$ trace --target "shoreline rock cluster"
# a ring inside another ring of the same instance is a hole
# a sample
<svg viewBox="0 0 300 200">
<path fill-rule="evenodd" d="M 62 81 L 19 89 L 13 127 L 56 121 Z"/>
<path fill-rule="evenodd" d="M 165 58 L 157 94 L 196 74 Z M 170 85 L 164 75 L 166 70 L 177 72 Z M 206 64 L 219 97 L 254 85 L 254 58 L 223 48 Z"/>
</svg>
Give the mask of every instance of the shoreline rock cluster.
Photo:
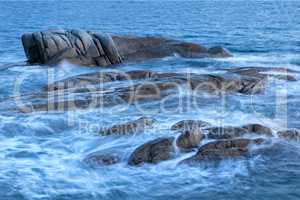
<svg viewBox="0 0 300 200">
<path fill-rule="evenodd" d="M 226 159 L 233 159 L 244 158 L 264 152 L 262 151 L 256 151 L 251 148 L 255 146 L 263 150 L 263 149 L 271 146 L 275 143 L 274 139 L 279 138 L 294 141 L 300 141 L 300 130 L 294 129 L 283 130 L 276 133 L 269 128 L 261 124 L 248 124 L 239 127 L 229 126 L 224 126 L 216 127 L 207 122 L 200 120 L 183 120 L 172 125 L 170 129 L 174 134 L 174 136 L 162 137 L 151 140 L 141 145 L 134 150 L 129 157 L 127 163 L 131 166 L 139 166 L 145 164 L 155 164 L 175 158 L 175 148 L 177 148 L 183 153 L 197 150 L 194 155 L 186 159 L 182 160 L 179 164 L 186 164 L 191 165 L 198 164 L 202 162 L 217 162 Z M 85 160 L 86 161 L 95 163 L 98 165 L 109 165 L 118 163 L 121 159 L 116 155 L 104 154 L 100 152 L 89 154 Z M 138 118 L 140 119 L 125 123 L 128 127 L 131 123 L 133 127 L 140 126 L 140 127 L 147 126 L 151 118 L 145 118 L 148 120 L 139 120 L 144 118 Z M 133 131 L 129 128 L 127 134 L 134 134 L 141 131 L 139 130 Z M 117 125 L 110 128 L 115 131 Z M 120 128 L 125 124 L 119 124 Z M 153 119 L 150 121 L 154 122 L 157 121 Z M 116 131 L 114 134 L 119 134 Z"/>
<path fill-rule="evenodd" d="M 205 74 L 174 72 L 156 72 L 148 70 L 138 70 L 126 72 L 120 71 L 101 71 L 79 75 L 56 81 L 45 86 L 40 94 L 25 95 L 20 97 L 26 103 L 24 107 L 14 108 L 15 110 L 23 112 L 48 111 L 68 111 L 72 109 L 83 109 L 105 107 L 109 107 L 126 104 L 130 105 L 140 102 L 150 102 L 162 100 L 166 97 L 179 93 L 178 88 L 182 87 L 192 93 L 225 95 L 234 93 L 247 96 L 263 94 L 267 87 L 269 77 L 285 81 L 298 81 L 295 75 L 300 72 L 284 68 L 248 67 L 221 68 L 221 73 Z M 95 66 L 112 66 L 127 62 L 136 62 L 176 55 L 188 58 L 221 58 L 233 56 L 226 49 L 219 47 L 206 48 L 198 44 L 157 37 L 145 37 L 119 36 L 80 30 L 51 30 L 24 34 L 21 39 L 29 64 L 38 64 L 55 65 L 65 60 L 78 65 Z M 176 123 L 170 127 L 171 136 L 156 138 L 141 145 L 132 152 L 127 161 L 128 166 L 137 166 L 145 164 L 156 164 L 177 157 L 176 150 L 183 154 L 196 151 L 194 155 L 179 163 L 190 165 L 205 162 L 216 162 L 226 159 L 235 159 L 248 157 L 260 152 L 254 152 L 252 146 L 263 149 L 274 142 L 275 138 L 280 138 L 295 141 L 300 141 L 300 131 L 296 129 L 283 130 L 276 133 L 268 127 L 261 124 L 253 123 L 237 127 L 233 126 L 216 126 L 201 120 L 184 120 Z M 98 133 L 104 137 L 112 135 L 127 135 L 140 134 L 152 127 L 158 121 L 147 117 L 142 117 L 132 121 L 103 128 Z M 122 160 L 117 153 L 108 153 L 99 151 L 88 155 L 83 161 L 89 165 L 94 166 L 104 166 L 116 164 Z M 117 87 L 107 87 L 106 84 L 113 84 L 118 83 Z"/>
</svg>

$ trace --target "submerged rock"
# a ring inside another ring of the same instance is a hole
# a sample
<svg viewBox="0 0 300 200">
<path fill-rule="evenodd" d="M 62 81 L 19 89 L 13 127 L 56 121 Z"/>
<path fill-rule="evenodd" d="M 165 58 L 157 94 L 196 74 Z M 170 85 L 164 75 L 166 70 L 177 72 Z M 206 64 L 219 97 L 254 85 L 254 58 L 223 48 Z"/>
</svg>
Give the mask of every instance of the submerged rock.
<svg viewBox="0 0 300 200">
<path fill-rule="evenodd" d="M 176 145 L 180 148 L 186 150 L 187 150 L 198 147 L 202 139 L 204 139 L 204 134 L 199 130 L 193 129 L 191 130 L 186 130 L 181 133 L 176 140 Z"/>
<path fill-rule="evenodd" d="M 210 123 L 200 120 L 183 120 L 181 121 L 180 121 L 176 123 L 171 126 L 171 130 L 187 130 L 200 129 L 204 127 L 210 126 Z"/>
<path fill-rule="evenodd" d="M 261 93 L 265 90 L 267 78 L 261 78 L 245 76 L 238 75 L 232 74 L 228 74 L 224 73 L 226 74 L 222 74 L 210 75 L 212 74 L 197 75 L 191 76 L 190 80 L 191 88 L 196 91 L 200 91 L 217 92 L 235 92 L 245 94 L 256 94 Z"/>
<path fill-rule="evenodd" d="M 287 68 L 271 67 L 239 67 L 241 68 L 237 68 L 227 69 L 228 72 L 233 73 L 239 74 L 244 76 L 255 77 L 262 79 L 265 78 L 269 77 L 273 77 L 279 79 L 289 81 L 297 81 L 297 78 L 292 74 L 299 73 L 298 71 L 292 70 Z"/>
<path fill-rule="evenodd" d="M 103 166 L 112 165 L 117 163 L 121 160 L 120 159 L 117 154 L 105 154 L 102 152 L 94 152 L 86 157 L 83 162 L 87 164 L 92 167 L 96 167 Z"/>
<path fill-rule="evenodd" d="M 154 119 L 146 117 L 142 117 L 138 119 L 130 122 L 127 122 L 123 124 L 118 124 L 108 128 L 101 129 L 99 133 L 102 135 L 113 135 L 111 134 L 117 135 L 133 134 L 135 133 L 142 132 L 149 127 L 150 129 L 155 122 L 155 120 Z"/>
<path fill-rule="evenodd" d="M 300 141 L 300 130 L 296 129 L 290 129 L 286 130 L 277 132 L 277 135 L 282 138 L 290 140 L 299 141 Z"/>
<path fill-rule="evenodd" d="M 131 165 L 135 165 L 133 166 L 139 165 L 143 163 L 154 163 L 154 164 L 171 158 L 171 155 L 174 150 L 173 145 L 174 137 L 169 137 L 165 138 L 159 138 L 148 142 L 144 144 L 139 147 L 133 152 L 129 158 L 128 164 Z"/>
<path fill-rule="evenodd" d="M 111 36 L 107 34 L 80 30 L 50 30 L 24 34 L 22 37 L 23 46 L 29 63 L 48 64 L 56 64 L 63 60 L 67 60 L 75 64 L 101 66 L 105 66 L 117 64 L 124 62 L 129 62 L 171 56 L 178 53 L 180 56 L 192 58 L 211 57 L 228 57 L 232 55 L 222 47 L 215 47 L 208 49 L 197 44 L 190 43 L 155 37 L 139 37 L 117 36 Z"/>
<path fill-rule="evenodd" d="M 248 156 L 250 154 L 249 145 L 253 144 L 254 145 L 259 145 L 263 143 L 264 139 L 259 138 L 254 140 L 250 139 L 241 139 L 225 140 L 221 140 L 207 143 L 200 147 L 197 153 L 193 156 L 183 161 L 182 163 L 186 163 L 189 164 L 202 161 L 217 161 L 228 158 L 232 158 Z"/>
</svg>

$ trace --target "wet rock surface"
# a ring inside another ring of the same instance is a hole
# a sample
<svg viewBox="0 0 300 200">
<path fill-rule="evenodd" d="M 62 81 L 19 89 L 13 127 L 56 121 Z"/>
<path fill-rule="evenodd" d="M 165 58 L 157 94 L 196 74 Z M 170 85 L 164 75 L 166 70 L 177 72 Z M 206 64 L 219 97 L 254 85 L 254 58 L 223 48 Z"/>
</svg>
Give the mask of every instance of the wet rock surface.
<svg viewBox="0 0 300 200">
<path fill-rule="evenodd" d="M 146 129 L 149 128 L 151 128 L 155 122 L 155 120 L 151 118 L 146 117 L 142 117 L 133 121 L 124 123 L 122 124 L 118 124 L 108 128 L 102 128 L 99 133 L 102 135 L 119 135 L 132 134 L 142 132 Z"/>
<path fill-rule="evenodd" d="M 206 133 L 206 137 L 210 139 L 230 139 L 234 138 L 243 137 L 247 135 L 254 135 L 252 134 L 271 137 L 273 136 L 272 131 L 269 127 L 264 126 L 260 124 L 252 123 L 254 124 L 247 124 L 240 127 L 228 126 L 213 127 L 205 128 L 204 130 Z"/>
<path fill-rule="evenodd" d="M 95 152 L 88 155 L 83 161 L 86 164 L 92 167 L 98 167 L 112 165 L 118 163 L 120 160 L 119 156 L 116 154 L 112 154 L 104 153 L 100 151 L 101 152 Z"/>
<path fill-rule="evenodd" d="M 248 133 L 249 132 L 245 129 L 240 127 L 228 126 L 225 126 L 221 127 L 211 127 L 204 130 L 207 132 L 207 138 L 212 139 L 229 139 L 234 138 L 241 137 Z"/>
<path fill-rule="evenodd" d="M 135 166 L 140 165 L 144 163 L 152 163 L 154 164 L 170 159 L 173 151 L 174 151 L 173 145 L 174 137 L 169 137 L 165 138 L 159 138 L 148 142 L 142 145 L 135 150 L 130 156 L 128 162 L 129 165 Z"/>
<path fill-rule="evenodd" d="M 194 58 L 209 57 L 230 57 L 231 55 L 228 51 L 221 47 L 215 47 L 208 49 L 197 44 L 156 37 L 140 37 L 118 36 L 112 36 L 108 34 L 81 30 L 76 30 L 51 30 L 24 34 L 22 37 L 23 46 L 29 63 L 46 64 L 56 64 L 63 60 L 67 60 L 73 63 L 82 65 L 103 66 L 115 65 L 124 62 L 128 62 L 139 61 L 156 58 L 161 58 L 178 54 L 184 57 Z"/>
<path fill-rule="evenodd" d="M 296 141 L 300 141 L 300 130 L 296 129 L 287 129 L 289 130 L 285 130 L 277 132 L 277 135 L 281 138 L 283 138 L 289 140 Z"/>
<path fill-rule="evenodd" d="M 182 148 L 180 149 L 188 150 L 193 148 L 197 148 L 200 144 L 201 140 L 204 139 L 205 136 L 204 135 L 201 131 L 196 129 L 191 129 L 193 130 L 186 130 L 184 131 L 177 137 L 176 142 L 177 147 Z"/>
<path fill-rule="evenodd" d="M 184 120 L 180 121 L 176 123 L 171 126 L 171 130 L 192 130 L 196 129 L 197 130 L 205 127 L 210 126 L 210 123 L 200 120 Z"/>
<path fill-rule="evenodd" d="M 132 105 L 137 103 L 161 100 L 165 97 L 172 95 L 178 95 L 179 90 L 184 87 L 191 91 L 193 95 L 200 95 L 206 93 L 221 95 L 228 93 L 239 93 L 247 95 L 251 94 L 263 93 L 266 86 L 266 79 L 250 78 L 246 76 L 222 74 L 212 75 L 207 74 L 159 72 L 154 72 L 146 70 L 136 70 L 138 71 L 120 72 L 98 72 L 80 75 L 57 81 L 46 86 L 43 92 L 37 95 L 26 95 L 24 101 L 29 101 L 30 106 L 25 107 L 21 107 L 22 112 L 47 111 L 64 111 L 78 109 L 83 109 L 105 107 L 109 107 L 122 104 L 128 104 Z M 112 88 L 105 85 L 107 83 L 120 85 Z"/>
<path fill-rule="evenodd" d="M 211 142 L 208 143 L 200 147 L 197 153 L 193 156 L 183 161 L 182 163 L 192 164 L 193 163 L 203 161 L 217 161 L 222 160 L 228 158 L 234 158 L 247 156 L 250 154 L 249 145 L 259 145 L 263 143 L 265 139 L 261 139 L 259 138 L 257 139 L 238 139 L 226 140 L 222 140 Z"/>
<path fill-rule="evenodd" d="M 246 124 L 248 125 L 244 125 L 242 128 L 246 129 L 248 132 L 258 134 L 269 136 L 270 136 L 274 135 L 272 134 L 272 130 L 270 128 L 260 124 Z"/>
<path fill-rule="evenodd" d="M 289 81 L 297 81 L 297 79 L 295 76 L 295 74 L 299 74 L 299 71 L 293 70 L 287 68 L 271 67 L 239 67 L 241 68 L 236 68 L 228 69 L 226 70 L 230 73 L 233 73 L 245 76 L 254 77 L 262 79 L 269 77 L 273 77 L 279 79 Z"/>
</svg>

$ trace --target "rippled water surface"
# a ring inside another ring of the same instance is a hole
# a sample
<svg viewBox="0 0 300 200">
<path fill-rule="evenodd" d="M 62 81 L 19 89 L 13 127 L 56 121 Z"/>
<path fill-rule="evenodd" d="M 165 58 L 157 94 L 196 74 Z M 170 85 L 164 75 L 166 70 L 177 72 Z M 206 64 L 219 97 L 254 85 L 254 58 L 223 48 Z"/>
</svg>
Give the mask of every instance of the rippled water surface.
<svg viewBox="0 0 300 200">
<path fill-rule="evenodd" d="M 5 106 L 0 109 L 0 200 L 43 199 L 71 200 L 76 199 L 234 199 L 300 199 L 300 144 L 296 142 L 279 141 L 276 155 L 263 155 L 243 160 L 227 160 L 215 167 L 199 166 L 195 167 L 177 166 L 178 161 L 195 153 L 180 155 L 173 159 L 156 165 L 145 165 L 141 167 L 128 167 L 127 161 L 130 154 L 136 147 L 152 139 L 173 134 L 169 129 L 172 124 L 183 119 L 201 119 L 215 124 L 238 125 L 253 122 L 265 124 L 275 131 L 282 129 L 285 125 L 285 115 L 278 114 L 278 96 L 285 94 L 288 127 L 300 129 L 300 91 L 299 82 L 289 82 L 270 80 L 266 93 L 250 98 L 244 95 L 232 94 L 227 97 L 225 106 L 219 102 L 204 102 L 196 109 L 192 109 L 185 104 L 180 104 L 181 110 L 171 109 L 178 107 L 175 101 L 170 103 L 168 112 L 157 111 L 155 102 L 144 105 L 146 113 L 134 106 L 99 109 L 79 110 L 67 112 L 39 112 L 28 114 L 9 111 Z M 25 57 L 21 44 L 20 37 L 23 33 L 53 28 L 78 28 L 124 35 L 154 35 L 196 42 L 207 46 L 222 45 L 231 51 L 235 57 L 224 59 L 184 59 L 177 56 L 134 64 L 124 64 L 114 69 L 126 71 L 137 69 L 147 69 L 160 72 L 169 71 L 203 73 L 210 73 L 226 67 L 256 66 L 269 67 L 285 67 L 296 70 L 300 70 L 300 1 L 214 1 L 207 0 L 196 2 L 171 2 L 160 1 L 146 2 L 50 1 L 0 1 L 0 100 L 4 101 L 19 94 L 39 93 L 48 80 L 50 73 L 53 80 L 89 72 L 110 69 L 91 68 L 63 63 L 56 67 L 36 66 L 22 66 Z M 145 114 L 158 120 L 154 128 L 143 133 L 132 136 L 98 136 L 92 126 L 107 126 L 135 119 Z M 117 152 L 121 157 L 121 163 L 107 167 L 91 168 L 83 163 L 83 159 L 89 154 L 96 151 Z"/>
</svg>

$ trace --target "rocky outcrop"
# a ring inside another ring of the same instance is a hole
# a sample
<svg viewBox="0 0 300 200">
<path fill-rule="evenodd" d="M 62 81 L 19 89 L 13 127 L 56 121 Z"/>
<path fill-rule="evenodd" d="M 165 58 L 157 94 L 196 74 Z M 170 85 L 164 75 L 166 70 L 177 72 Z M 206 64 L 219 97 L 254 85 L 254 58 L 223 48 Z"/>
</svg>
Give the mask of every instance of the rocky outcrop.
<svg viewBox="0 0 300 200">
<path fill-rule="evenodd" d="M 300 141 L 300 130 L 296 129 L 287 129 L 289 130 L 285 130 L 277 132 L 277 135 L 281 138 L 288 139 L 286 140 Z"/>
<path fill-rule="evenodd" d="M 119 135 L 132 134 L 142 132 L 149 127 L 150 129 L 155 122 L 155 120 L 154 119 L 146 117 L 142 117 L 138 119 L 130 122 L 127 122 L 123 124 L 118 124 L 108 128 L 105 128 L 101 129 L 99 133 L 102 135 Z"/>
<path fill-rule="evenodd" d="M 259 145 L 263 143 L 265 139 L 261 139 L 259 138 L 254 140 L 250 139 L 241 139 L 225 140 L 221 140 L 207 143 L 200 147 L 197 153 L 193 156 L 181 162 L 183 163 L 192 164 L 192 163 L 196 163 L 202 161 L 219 161 L 228 158 L 233 158 L 242 157 L 250 155 L 249 145 Z"/>
<path fill-rule="evenodd" d="M 181 149 L 185 150 L 189 150 L 193 148 L 197 148 L 199 145 L 202 139 L 204 139 L 204 134 L 200 131 L 202 130 L 193 129 L 191 130 L 186 130 L 181 133 L 180 134 L 177 138 L 176 141 L 176 145 Z"/>
<path fill-rule="evenodd" d="M 155 58 L 160 58 L 170 56 L 177 54 L 184 57 L 194 58 L 209 57 L 228 57 L 232 55 L 222 47 L 213 47 L 209 49 L 196 44 L 155 37 L 139 37 L 117 36 L 111 36 L 107 34 L 80 30 L 50 30 L 24 34 L 22 37 L 23 46 L 29 63 L 48 64 L 56 64 L 63 60 L 67 60 L 75 64 L 95 66 L 107 66 L 117 64 L 124 62 L 140 61 Z"/>
<path fill-rule="evenodd" d="M 82 161 L 86 164 L 92 167 L 106 166 L 115 164 L 119 162 L 120 160 L 120 159 L 117 154 L 106 154 L 102 152 L 95 152 L 90 154 Z"/>
<path fill-rule="evenodd" d="M 145 163 L 154 163 L 152 164 L 158 163 L 162 161 L 170 159 L 173 151 L 174 151 L 173 145 L 174 137 L 169 137 L 167 138 L 159 138 L 148 142 L 144 144 L 139 147 L 130 155 L 128 163 L 130 165 L 136 166 Z"/>
</svg>

